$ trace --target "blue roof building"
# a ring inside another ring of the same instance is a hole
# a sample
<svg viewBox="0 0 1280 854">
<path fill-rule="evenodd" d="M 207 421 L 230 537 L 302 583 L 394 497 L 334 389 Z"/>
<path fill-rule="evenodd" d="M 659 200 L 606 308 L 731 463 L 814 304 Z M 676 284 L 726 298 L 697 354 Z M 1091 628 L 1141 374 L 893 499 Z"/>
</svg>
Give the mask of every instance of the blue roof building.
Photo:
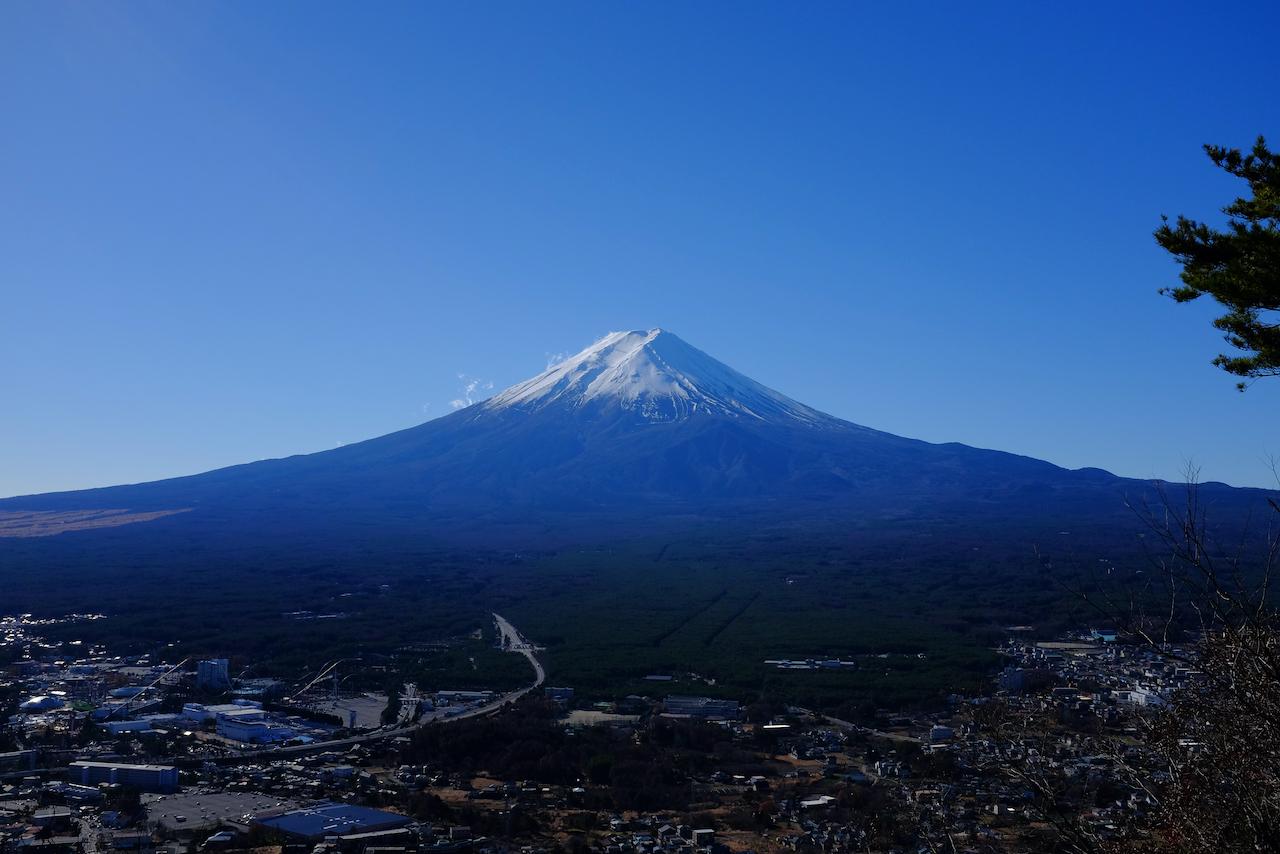
<svg viewBox="0 0 1280 854">
<path fill-rule="evenodd" d="M 289 836 L 318 841 L 330 836 L 342 836 L 388 830 L 404 827 L 412 823 L 412 819 L 404 815 L 346 803 L 320 802 L 307 807 L 276 814 L 264 814 L 256 817 L 254 823 L 260 826 L 276 830 Z"/>
</svg>

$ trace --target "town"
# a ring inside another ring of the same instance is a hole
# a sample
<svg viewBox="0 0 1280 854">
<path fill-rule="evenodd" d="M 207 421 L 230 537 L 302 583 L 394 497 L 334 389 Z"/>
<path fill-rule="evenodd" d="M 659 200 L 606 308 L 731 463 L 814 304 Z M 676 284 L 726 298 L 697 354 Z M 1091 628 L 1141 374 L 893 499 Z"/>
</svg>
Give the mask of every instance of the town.
<svg viewBox="0 0 1280 854">
<path fill-rule="evenodd" d="M 1158 779 L 1164 769 L 1142 746 L 1145 723 L 1169 694 L 1198 678 L 1184 648 L 1150 649 L 1094 626 L 1069 637 L 1037 642 L 1030 627 L 1011 627 L 999 652 L 1005 664 L 981 696 L 950 696 L 937 709 L 908 713 L 880 709 L 868 720 L 846 721 L 765 697 L 735 699 L 662 693 L 668 677 L 654 676 L 655 692 L 603 701 L 578 697 L 571 686 L 547 686 L 541 651 L 501 617 L 494 614 L 494 646 L 530 662 L 530 683 L 509 692 L 404 684 L 396 695 L 342 688 L 357 662 L 330 662 L 297 681 L 234 672 L 226 657 L 167 662 L 150 656 L 115 657 L 103 646 L 47 642 L 40 632 L 49 621 L 18 615 L 0 620 L 6 654 L 0 691 L 9 710 L 0 733 L 0 833 L 5 851 L 92 852 L 104 851 L 181 852 L 270 847 L 285 851 L 398 852 L 596 851 L 605 854 L 916 850 L 947 844 L 948 850 L 1035 851 L 1068 825 L 1105 839 L 1141 826 L 1153 803 L 1141 780 Z M 804 669 L 854 667 L 854 662 L 820 658 L 764 662 L 762 666 Z M 94 620 L 96 615 L 67 615 L 62 621 Z"/>
</svg>

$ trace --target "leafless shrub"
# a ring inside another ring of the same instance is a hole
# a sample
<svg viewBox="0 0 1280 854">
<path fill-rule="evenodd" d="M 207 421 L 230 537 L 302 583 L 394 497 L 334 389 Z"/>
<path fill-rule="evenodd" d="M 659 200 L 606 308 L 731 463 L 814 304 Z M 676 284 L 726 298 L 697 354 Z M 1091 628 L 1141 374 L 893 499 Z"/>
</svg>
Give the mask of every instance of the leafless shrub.
<svg viewBox="0 0 1280 854">
<path fill-rule="evenodd" d="M 1183 685 L 1169 696 L 1166 705 L 1138 719 L 1146 752 L 1160 761 L 1137 766 L 1120 753 L 1122 774 L 1150 794 L 1158 809 L 1143 826 L 1124 828 L 1118 838 L 1107 840 L 1068 822 L 1061 837 L 1073 850 L 1100 851 L 1112 848 L 1158 852 L 1280 851 L 1280 622 L 1270 593 L 1280 548 L 1280 504 L 1271 498 L 1263 535 L 1246 525 L 1238 541 L 1226 546 L 1214 539 L 1192 470 L 1181 507 L 1162 489 L 1156 502 L 1133 507 L 1146 528 L 1152 571 L 1118 579 L 1111 571 L 1074 591 L 1081 601 L 1167 665 L 1185 669 Z M 1061 793 L 1045 791 L 1045 798 L 1061 804 Z"/>
</svg>

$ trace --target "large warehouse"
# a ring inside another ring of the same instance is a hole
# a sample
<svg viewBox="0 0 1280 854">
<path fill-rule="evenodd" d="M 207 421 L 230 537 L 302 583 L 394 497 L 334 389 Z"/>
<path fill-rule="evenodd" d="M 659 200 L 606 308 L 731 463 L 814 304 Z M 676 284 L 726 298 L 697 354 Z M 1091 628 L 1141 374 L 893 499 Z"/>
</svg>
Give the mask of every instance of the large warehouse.
<svg viewBox="0 0 1280 854">
<path fill-rule="evenodd" d="M 412 819 L 403 815 L 351 804 L 330 802 L 326 801 L 281 813 L 261 815 L 255 819 L 254 824 L 279 831 L 286 835 L 316 842 L 330 836 L 344 836 L 390 830 L 404 827 L 412 823 Z"/>
<path fill-rule="evenodd" d="M 85 761 L 75 761 L 68 766 L 72 779 L 83 785 L 91 786 L 103 783 L 116 783 L 131 786 L 143 791 L 163 793 L 176 791 L 178 787 L 178 768 L 171 766 L 149 765 Z"/>
</svg>

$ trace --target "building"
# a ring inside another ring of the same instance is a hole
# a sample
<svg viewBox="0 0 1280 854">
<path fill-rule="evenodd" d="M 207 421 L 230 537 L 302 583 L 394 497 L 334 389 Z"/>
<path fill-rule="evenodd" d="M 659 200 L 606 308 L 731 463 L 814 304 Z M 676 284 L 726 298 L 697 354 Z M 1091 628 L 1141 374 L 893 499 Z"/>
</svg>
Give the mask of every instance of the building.
<svg viewBox="0 0 1280 854">
<path fill-rule="evenodd" d="M 23 750 L 4 753 L 0 753 L 0 772 L 6 772 L 26 770 L 33 770 L 36 766 L 37 750 Z"/>
<path fill-rule="evenodd" d="M 42 795 L 54 795 L 69 804 L 93 804 L 103 802 L 104 794 L 98 787 L 85 786 L 57 780 L 46 782 L 42 787 Z"/>
<path fill-rule="evenodd" d="M 574 689 L 567 687 L 549 687 L 545 689 L 545 695 L 551 700 L 558 703 L 567 703 L 573 700 L 574 694 Z"/>
<path fill-rule="evenodd" d="M 489 691 L 444 690 L 435 692 L 434 696 L 438 704 L 473 703 L 487 702 L 496 696 L 495 692 Z"/>
<path fill-rule="evenodd" d="M 257 701 L 242 699 L 232 703 L 224 704 L 204 705 L 197 703 L 186 703 L 183 708 L 182 717 L 198 722 L 214 721 L 221 714 L 248 708 L 253 709 L 261 709 L 262 703 Z"/>
<path fill-rule="evenodd" d="M 119 763 L 84 761 L 75 761 L 68 766 L 72 778 L 82 785 L 93 786 L 105 783 L 116 783 L 136 788 L 143 791 L 164 793 L 176 791 L 178 787 L 178 768 L 171 766 L 124 764 Z"/>
<path fill-rule="evenodd" d="M 1117 700 L 1122 703 L 1127 703 L 1140 706 L 1157 707 L 1165 704 L 1164 698 L 1157 690 L 1141 686 L 1135 686 L 1131 689 L 1114 692 Z"/>
<path fill-rule="evenodd" d="M 81 841 L 80 837 L 73 835 L 57 835 L 49 837 L 31 836 L 25 836 L 12 842 L 13 850 L 21 852 L 41 852 L 41 854 L 58 854 L 75 852 L 80 845 Z"/>
<path fill-rule="evenodd" d="M 282 696 L 288 686 L 279 680 L 268 678 L 250 678 L 248 679 L 238 679 L 232 693 L 235 697 L 263 700 Z"/>
<path fill-rule="evenodd" d="M 231 688 L 228 659 L 218 659 L 200 660 L 197 665 L 196 684 L 198 689 L 217 691 L 225 691 Z"/>
<path fill-rule="evenodd" d="M 246 743 L 260 744 L 286 741 L 295 737 L 297 733 L 288 726 L 272 721 L 262 709 L 251 707 L 237 707 L 231 710 L 219 712 L 216 717 L 217 733 L 225 738 Z"/>
<path fill-rule="evenodd" d="M 828 807 L 835 803 L 836 799 L 829 795 L 821 795 L 817 796 L 813 796 L 802 799 L 799 804 L 800 809 L 804 811 L 816 809 L 823 809 Z"/>
<path fill-rule="evenodd" d="M 316 843 L 330 836 L 349 836 L 357 834 L 369 834 L 406 827 L 412 823 L 412 819 L 403 815 L 345 803 L 321 802 L 304 808 L 257 816 L 254 821 L 255 825 L 279 831 L 287 836 Z"/>
<path fill-rule="evenodd" d="M 741 712 L 739 702 L 732 700 L 721 700 L 698 696 L 670 695 L 664 700 L 664 710 L 667 714 L 706 719 L 737 720 L 740 716 Z"/>
<path fill-rule="evenodd" d="M 31 819 L 31 823 L 40 828 L 64 828 L 71 824 L 72 816 L 71 809 L 66 806 L 48 806 L 34 810 Z"/>
<path fill-rule="evenodd" d="M 50 711 L 62 708 L 65 702 L 59 697 L 50 695 L 39 695 L 30 697 L 19 705 L 19 711 L 28 713 Z"/>
<path fill-rule="evenodd" d="M 147 851 L 155 848 L 150 832 L 142 830 L 130 830 L 132 831 L 116 832 L 109 835 L 110 845 L 112 849 L 120 851 Z"/>
<path fill-rule="evenodd" d="M 148 732 L 152 730 L 152 724 L 150 720 L 125 720 L 123 721 L 108 721 L 103 724 L 104 728 L 111 736 L 129 733 Z"/>
<path fill-rule="evenodd" d="M 91 713 L 93 718 L 100 721 L 120 717 L 126 717 L 150 710 L 158 709 L 162 704 L 162 699 L 158 697 L 147 699 L 138 697 L 128 699 L 112 698 L 107 700 Z"/>
</svg>

